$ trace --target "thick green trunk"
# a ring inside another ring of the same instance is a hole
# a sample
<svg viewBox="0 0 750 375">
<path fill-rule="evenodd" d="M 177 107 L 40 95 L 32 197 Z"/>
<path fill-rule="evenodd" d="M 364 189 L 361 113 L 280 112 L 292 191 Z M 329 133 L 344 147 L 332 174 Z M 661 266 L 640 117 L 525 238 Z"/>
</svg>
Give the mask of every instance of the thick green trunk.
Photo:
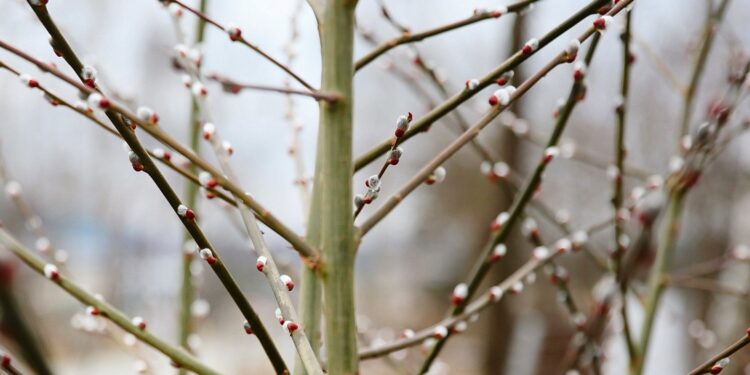
<svg viewBox="0 0 750 375">
<path fill-rule="evenodd" d="M 325 341 L 329 374 L 353 374 L 358 372 L 358 366 L 354 298 L 354 278 L 353 271 L 355 254 L 351 179 L 353 174 L 352 141 L 352 100 L 354 13 L 356 1 L 346 0 L 327 0 L 312 3 L 319 25 L 322 60 L 322 91 L 332 93 L 340 97 L 335 103 L 321 102 L 315 174 L 308 237 L 321 249 L 322 257 L 318 273 L 322 285 L 323 299 L 323 316 L 325 323 Z M 302 302 L 307 319 L 315 319 L 315 288 L 308 284 L 309 293 Z M 308 330 L 316 325 L 308 320 L 305 324 Z M 310 337 L 315 337 L 314 332 L 309 332 Z M 308 282 L 314 278 L 305 277 Z"/>
</svg>

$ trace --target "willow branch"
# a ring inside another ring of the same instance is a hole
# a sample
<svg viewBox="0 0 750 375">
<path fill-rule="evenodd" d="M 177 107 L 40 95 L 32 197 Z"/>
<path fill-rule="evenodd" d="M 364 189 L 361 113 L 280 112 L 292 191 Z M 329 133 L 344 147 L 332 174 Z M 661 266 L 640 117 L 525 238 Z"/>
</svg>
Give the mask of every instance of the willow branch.
<svg viewBox="0 0 750 375">
<path fill-rule="evenodd" d="M 523 281 L 529 274 L 536 271 L 552 260 L 565 253 L 554 251 L 547 258 L 539 259 L 532 257 L 520 267 L 496 286 L 489 288 L 487 292 L 473 302 L 467 305 L 461 313 L 451 316 L 427 328 L 423 329 L 408 337 L 402 337 L 390 343 L 360 350 L 360 359 L 365 360 L 377 358 L 406 348 L 422 344 L 426 340 L 435 337 L 436 328 L 444 327 L 450 331 L 457 323 L 467 321 L 468 319 L 499 301 L 513 285 Z M 586 232 L 590 235 L 608 226 L 609 222 L 594 224 Z"/>
<path fill-rule="evenodd" d="M 181 346 L 189 350 L 189 337 L 194 328 L 193 325 L 192 307 L 195 293 L 191 266 L 193 262 L 193 257 L 181 251 L 182 257 L 180 298 L 179 325 L 179 341 Z M 190 149 L 197 154 L 199 154 L 200 138 L 200 131 L 199 110 L 197 101 L 191 97 L 188 140 Z M 199 183 L 196 178 L 195 183 L 185 185 L 184 192 L 184 196 L 188 207 L 195 207 L 198 200 Z M 202 43 L 204 39 L 206 24 L 205 20 L 198 18 L 195 24 L 195 31 L 194 44 L 197 45 Z M 195 165 L 191 163 L 188 167 L 188 171 L 193 175 L 197 175 L 198 171 Z M 200 11 L 205 11 L 208 0 L 201 0 L 199 4 Z M 189 232 L 185 231 L 183 238 L 184 241 L 189 241 L 191 237 Z M 175 20 L 176 27 L 179 21 Z"/>
<path fill-rule="evenodd" d="M 684 99 L 680 125 L 678 129 L 678 135 L 680 140 L 688 133 L 691 116 L 694 106 L 695 95 L 707 61 L 708 56 L 712 47 L 717 28 L 720 23 L 731 0 L 721 0 L 716 9 L 706 13 L 707 17 L 704 27 L 699 53 L 694 63 L 690 81 L 684 94 Z M 708 4 L 709 8 L 712 5 Z"/>
<path fill-rule="evenodd" d="M 622 257 L 626 249 L 627 244 L 623 242 L 621 237 L 624 235 L 623 224 L 620 214 L 623 207 L 623 182 L 622 173 L 626 156 L 625 135 L 626 117 L 628 106 L 628 96 L 630 80 L 631 56 L 631 18 L 632 12 L 628 12 L 625 16 L 625 28 L 620 36 L 622 44 L 622 69 L 619 102 L 616 109 L 617 119 L 614 147 L 615 151 L 615 175 L 613 179 L 613 195 L 611 200 L 614 220 L 614 230 L 612 262 L 613 271 L 615 275 L 620 275 Z M 636 351 L 627 310 L 627 281 L 618 280 L 622 302 L 619 310 L 623 323 L 623 333 L 630 362 L 636 358 Z"/>
<path fill-rule="evenodd" d="M 530 53 L 525 53 L 518 51 L 478 81 L 477 89 L 471 90 L 465 89 L 457 93 L 421 118 L 415 121 L 404 136 L 404 142 L 417 134 L 428 129 L 431 125 L 485 88 L 494 83 L 496 79 L 505 73 L 510 71 L 533 55 L 568 30 L 590 15 L 595 13 L 599 7 L 606 3 L 606 0 L 594 0 L 540 38 L 538 40 L 538 48 Z M 387 139 L 357 158 L 355 162 L 355 170 L 356 172 L 389 150 L 391 139 Z"/>
<path fill-rule="evenodd" d="M 264 51 L 257 46 L 246 39 L 239 33 L 233 40 L 246 46 L 273 64 L 281 69 L 303 86 L 313 92 L 317 91 L 314 87 L 294 72 L 287 66 Z M 163 0 L 164 4 L 172 3 L 176 4 L 191 13 L 202 19 L 209 24 L 225 32 L 229 32 L 227 28 L 218 22 L 209 17 L 205 13 L 186 4 L 179 0 Z"/>
<path fill-rule="evenodd" d="M 733 354 L 750 344 L 750 328 L 748 328 L 748 332 L 740 339 L 708 360 L 707 361 L 690 372 L 688 375 L 696 375 L 705 374 L 711 372 L 712 368 L 717 365 L 717 361 L 718 362 L 725 358 L 729 358 Z"/>
<path fill-rule="evenodd" d="M 256 84 L 245 83 L 239 82 L 226 76 L 215 73 L 206 76 L 207 79 L 221 84 L 224 90 L 233 93 L 237 93 L 243 90 L 251 90 L 280 93 L 284 94 L 310 97 L 318 101 L 324 101 L 332 103 L 340 99 L 338 95 L 326 93 L 319 91 L 309 91 L 293 89 L 288 87 L 280 87 Z"/>
<path fill-rule="evenodd" d="M 468 280 L 468 299 L 475 292 L 490 269 L 492 264 L 491 259 L 492 252 L 497 245 L 503 243 L 540 184 L 542 176 L 550 160 L 547 159 L 547 150 L 551 147 L 555 147 L 567 124 L 570 116 L 579 99 L 580 95 L 585 92 L 585 86 L 582 79 L 574 81 L 565 104 L 560 111 L 552 133 L 548 142 L 548 147 L 520 194 L 515 197 L 508 216 L 501 225 L 500 229 L 490 240 L 482 251 L 482 255 L 476 264 Z M 437 356 L 444 345 L 449 336 L 444 339 L 439 340 L 426 359 L 422 369 L 427 368 Z M 584 59 L 584 63 L 589 66 L 601 35 L 597 33 L 592 42 Z M 564 53 L 555 57 L 542 71 L 555 66 L 565 60 Z M 633 0 L 627 0 L 620 3 L 610 11 L 612 15 L 617 13 Z M 583 42 L 595 32 L 593 26 L 577 39 Z M 464 310 L 465 304 L 459 304 L 452 309 L 450 315 L 458 315 Z M 539 73 L 535 73 L 517 90 L 516 95 L 526 83 L 535 82 Z"/>
<path fill-rule="evenodd" d="M 45 266 L 49 265 L 35 255 L 4 229 L 0 227 L 0 243 L 32 269 L 41 275 L 52 278 L 52 282 L 86 306 L 91 306 L 99 311 L 100 316 L 104 317 L 142 341 L 165 355 L 181 366 L 199 374 L 217 374 L 219 373 L 203 364 L 182 349 L 171 345 L 157 337 L 148 331 L 139 327 L 132 323 L 131 319 L 111 305 L 89 293 L 66 276 L 59 274 L 52 276 L 45 273 Z"/>
<path fill-rule="evenodd" d="M 263 234 L 253 213 L 246 207 L 240 204 L 239 198 L 235 196 L 244 229 L 259 256 L 255 267 L 263 273 L 266 278 L 282 314 L 283 324 L 293 341 L 298 354 L 308 374 L 315 375 L 323 375 L 322 371 L 316 355 L 306 335 L 304 330 L 298 329 L 299 319 L 288 292 L 295 286 L 289 276 L 280 273 L 273 256 L 264 239 Z M 218 131 L 214 131 L 209 140 L 222 171 L 229 180 L 239 181 L 229 159 L 229 154 L 223 146 L 223 142 Z M 197 104 L 198 109 L 202 116 L 201 120 L 206 122 L 210 121 L 205 101 L 195 95 L 194 100 Z M 191 76 L 194 81 L 200 82 L 202 77 L 196 66 Z"/>
<path fill-rule="evenodd" d="M 160 127 L 139 118 L 128 109 L 111 100 L 110 112 L 123 116 L 132 123 L 136 124 L 152 136 L 189 160 L 201 169 L 214 175 L 219 185 L 232 193 L 240 196 L 243 203 L 254 211 L 261 221 L 287 241 L 304 257 L 305 261 L 315 263 L 318 257 L 318 250 L 309 245 L 304 239 L 281 222 L 250 195 L 246 194 L 241 188 L 232 181 L 223 177 L 219 170 L 200 157 L 187 147 L 178 142 Z M 43 71 L 53 75 L 82 92 L 90 94 L 96 91 L 72 79 L 54 67 L 37 59 L 17 48 L 1 40 L 0 47 L 30 62 Z"/>
<path fill-rule="evenodd" d="M 288 371 L 283 359 L 257 314 L 222 261 L 218 253 L 204 234 L 194 217 L 180 212 L 181 207 L 185 207 L 179 197 L 155 164 L 130 127 L 122 120 L 121 113 L 128 111 L 124 108 L 119 107 L 114 103 L 107 103 L 112 107 L 105 108 L 105 113 L 120 134 L 141 163 L 143 168 L 168 202 L 184 226 L 188 230 L 200 249 L 208 251 L 213 260 L 209 264 L 243 315 L 252 327 L 271 362 L 278 373 Z M 47 11 L 46 6 L 29 5 L 50 35 L 57 49 L 83 82 L 83 65 L 80 60 L 59 30 Z M 98 90 L 79 84 L 85 90 L 81 90 L 91 95 L 98 92 Z"/>
<path fill-rule="evenodd" d="M 355 71 L 359 70 L 383 54 L 396 47 L 405 44 L 421 41 L 425 39 L 467 26 L 484 20 L 498 18 L 507 13 L 514 13 L 520 11 L 539 0 L 525 0 L 514 4 L 507 6 L 507 12 L 497 11 L 478 11 L 468 18 L 431 29 L 416 33 L 410 33 L 406 30 L 402 36 L 394 38 L 383 43 L 355 62 Z"/>
</svg>

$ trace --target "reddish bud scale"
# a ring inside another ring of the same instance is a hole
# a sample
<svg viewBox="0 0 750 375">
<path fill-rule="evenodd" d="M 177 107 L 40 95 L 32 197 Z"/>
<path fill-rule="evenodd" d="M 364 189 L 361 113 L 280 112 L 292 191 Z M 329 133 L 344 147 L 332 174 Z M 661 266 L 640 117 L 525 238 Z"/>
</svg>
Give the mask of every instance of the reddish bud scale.
<svg viewBox="0 0 750 375">
<path fill-rule="evenodd" d="M 627 61 L 629 65 L 630 65 L 634 64 L 637 60 L 636 54 L 630 53 Z"/>
<path fill-rule="evenodd" d="M 501 86 L 506 86 L 504 85 L 508 84 L 508 79 L 504 78 L 501 77 L 496 80 L 496 84 L 500 85 Z"/>
<path fill-rule="evenodd" d="M 62 52 L 56 49 L 53 49 L 54 54 L 58 57 L 62 57 Z"/>
<path fill-rule="evenodd" d="M 214 188 L 218 186 L 218 182 L 213 177 L 206 182 L 206 187 L 209 188 Z"/>
<path fill-rule="evenodd" d="M 723 369 L 724 368 L 718 365 L 714 365 L 714 367 L 713 365 L 709 371 L 712 374 L 718 374 L 722 372 Z"/>
<path fill-rule="evenodd" d="M 605 18 L 604 17 L 600 17 L 593 22 L 594 27 L 599 30 L 603 30 L 606 29 L 607 25 L 607 22 Z"/>
<path fill-rule="evenodd" d="M 244 330 L 246 334 L 251 335 L 253 334 L 253 330 L 249 323 L 247 322 L 245 322 L 244 326 Z"/>
<path fill-rule="evenodd" d="M 389 159 L 388 162 L 391 165 L 397 165 L 399 163 L 399 159 Z"/>
<path fill-rule="evenodd" d="M 214 256 L 210 256 L 206 258 L 206 262 L 210 265 L 214 265 L 219 261 Z"/>
<path fill-rule="evenodd" d="M 597 11 L 597 13 L 600 15 L 604 15 L 608 13 L 611 9 L 611 7 L 610 5 L 607 5 L 600 7 Z"/>
<path fill-rule="evenodd" d="M 111 105 L 110 101 L 106 98 L 102 98 L 99 102 L 99 107 L 103 109 L 106 109 L 110 107 Z"/>
<path fill-rule="evenodd" d="M 494 18 L 498 18 L 502 16 L 502 12 L 497 10 L 490 12 L 490 16 Z"/>
<path fill-rule="evenodd" d="M 405 133 L 405 131 L 401 129 L 396 129 L 394 133 L 397 138 L 398 138 L 402 137 Z"/>
<path fill-rule="evenodd" d="M 167 161 L 170 161 L 171 159 L 171 153 L 167 151 L 165 151 L 162 158 Z"/>
<path fill-rule="evenodd" d="M 531 54 L 534 51 L 532 47 L 528 45 L 524 45 L 521 50 L 522 54 L 527 55 Z"/>
<path fill-rule="evenodd" d="M 2 367 L 6 368 L 10 366 L 11 362 L 12 361 L 10 356 L 8 354 L 4 354 L 3 353 L 1 362 Z"/>
<path fill-rule="evenodd" d="M 205 195 L 206 198 L 208 199 L 212 199 L 216 198 L 216 194 L 215 193 L 211 191 L 207 191 Z"/>
<path fill-rule="evenodd" d="M 749 326 L 746 330 L 746 333 L 749 338 L 750 336 L 750 328 Z"/>
<path fill-rule="evenodd" d="M 289 321 L 287 322 L 285 322 L 284 325 L 289 334 L 293 334 L 294 332 L 298 330 L 299 326 L 295 322 Z"/>
<path fill-rule="evenodd" d="M 238 28 L 233 28 L 229 30 L 229 37 L 231 41 L 237 41 L 241 39 L 241 30 Z"/>
<path fill-rule="evenodd" d="M 491 106 L 495 106 L 498 105 L 499 101 L 499 99 L 494 95 L 493 95 L 489 98 L 488 102 Z"/>
<path fill-rule="evenodd" d="M 85 86 L 92 88 L 96 88 L 95 80 L 93 79 L 85 79 L 83 82 Z"/>
<path fill-rule="evenodd" d="M 39 85 L 38 81 L 34 80 L 35 79 L 30 79 L 28 82 L 28 86 L 31 88 L 37 88 Z"/>
<path fill-rule="evenodd" d="M 139 172 L 144 170 L 144 166 L 142 163 L 138 162 L 134 163 L 132 163 L 132 167 L 134 171 Z"/>
<path fill-rule="evenodd" d="M 464 298 L 460 296 L 458 296 L 454 294 L 455 295 L 452 295 L 450 300 L 452 305 L 457 306 L 461 305 L 464 300 Z"/>
</svg>

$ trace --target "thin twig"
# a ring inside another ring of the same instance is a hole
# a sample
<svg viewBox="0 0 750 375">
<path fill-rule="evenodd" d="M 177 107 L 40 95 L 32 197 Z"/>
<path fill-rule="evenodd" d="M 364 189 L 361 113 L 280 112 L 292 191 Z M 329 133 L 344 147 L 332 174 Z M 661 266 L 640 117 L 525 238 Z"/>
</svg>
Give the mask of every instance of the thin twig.
<svg viewBox="0 0 750 375">
<path fill-rule="evenodd" d="M 718 361 L 729 357 L 736 352 L 740 350 L 749 344 L 750 344 L 750 327 L 747 333 L 740 339 L 708 360 L 707 361 L 690 372 L 688 375 L 698 375 L 707 373 L 711 372 L 712 367 L 714 367 Z"/>
<path fill-rule="evenodd" d="M 630 80 L 631 60 L 631 20 L 632 10 L 625 14 L 625 26 L 623 32 L 620 36 L 622 44 L 622 68 L 620 94 L 619 102 L 616 109 L 617 119 L 614 148 L 615 152 L 615 160 L 613 182 L 613 195 L 611 201 L 613 211 L 614 223 L 612 265 L 614 275 L 620 275 L 623 254 L 626 250 L 627 244 L 621 239 L 624 234 L 623 221 L 620 215 L 623 204 L 623 180 L 622 173 L 626 156 L 625 134 L 626 118 L 628 106 L 628 96 Z M 630 363 L 636 359 L 636 351 L 627 310 L 627 292 L 628 286 L 626 280 L 617 280 L 622 301 L 619 310 L 623 324 L 623 332 Z"/>
<path fill-rule="evenodd" d="M 484 10 L 476 12 L 471 16 L 462 20 L 417 33 L 410 33 L 406 30 L 402 36 L 394 38 L 383 43 L 355 62 L 355 71 L 357 71 L 376 59 L 377 57 L 400 45 L 421 41 L 430 37 L 467 26 L 487 19 L 492 19 L 501 17 L 504 13 L 497 11 Z M 507 6 L 507 13 L 518 12 L 539 0 L 524 0 L 517 3 Z"/>
<path fill-rule="evenodd" d="M 235 41 L 240 43 L 248 47 L 284 71 L 302 85 L 312 92 L 318 91 L 311 85 L 294 72 L 287 66 L 271 56 L 257 46 L 245 39 L 242 35 L 238 35 Z M 225 32 L 227 31 L 227 28 L 208 16 L 203 12 L 188 5 L 178 0 L 164 0 L 163 2 L 167 4 L 170 3 L 174 3 L 191 13 L 204 20 L 208 23 Z"/>
<path fill-rule="evenodd" d="M 233 93 L 237 93 L 243 90 L 254 90 L 280 93 L 285 94 L 311 97 L 317 101 L 321 100 L 332 104 L 341 98 L 334 94 L 325 93 L 320 91 L 309 91 L 293 89 L 288 87 L 280 87 L 256 84 L 244 83 L 236 81 L 226 76 L 215 73 L 206 75 L 206 79 L 217 82 L 222 85 L 224 90 Z"/>
</svg>

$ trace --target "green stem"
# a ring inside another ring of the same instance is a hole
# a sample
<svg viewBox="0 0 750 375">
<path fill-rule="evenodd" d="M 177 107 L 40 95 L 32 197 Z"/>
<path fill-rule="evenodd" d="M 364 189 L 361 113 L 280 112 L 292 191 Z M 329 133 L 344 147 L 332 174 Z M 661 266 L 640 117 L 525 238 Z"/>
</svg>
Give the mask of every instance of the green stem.
<svg viewBox="0 0 750 375">
<path fill-rule="evenodd" d="M 322 79 L 321 90 L 338 95 L 341 99 L 334 103 L 321 102 L 315 174 L 309 224 L 309 237 L 322 251 L 322 266 L 319 270 L 324 298 L 323 313 L 325 321 L 325 343 L 328 356 L 328 374 L 354 374 L 358 372 L 358 366 L 354 298 L 354 261 L 355 257 L 354 228 L 351 218 L 353 210 L 351 178 L 353 171 L 352 148 L 352 101 L 354 14 L 356 0 L 338 0 L 316 1 L 311 2 L 317 18 L 321 43 L 322 65 Z M 308 318 L 315 318 L 315 312 L 307 309 L 316 306 L 314 290 L 308 290 L 306 297 L 310 305 L 304 308 Z M 311 275 L 305 275 L 306 279 L 312 279 Z"/>
<path fill-rule="evenodd" d="M 668 270 L 672 255 L 676 246 L 679 229 L 679 221 L 683 206 L 685 191 L 681 190 L 673 193 L 669 198 L 666 215 L 661 225 L 655 263 L 652 270 L 649 282 L 648 298 L 645 307 L 645 316 L 640 338 L 639 353 L 635 361 L 632 361 L 631 370 L 631 375 L 638 375 L 642 373 L 644 366 L 652 331 L 658 305 L 665 286 L 664 279 L 664 274 Z"/>
<path fill-rule="evenodd" d="M 191 309 L 194 297 L 194 287 L 192 279 L 191 265 L 193 261 L 193 256 L 187 254 L 181 250 L 182 258 L 182 279 L 180 295 L 179 336 L 179 342 L 182 347 L 189 351 L 188 339 L 193 329 Z M 199 153 L 200 137 L 200 114 L 198 104 L 195 100 L 191 98 L 191 108 L 189 124 L 190 128 L 189 137 L 189 146 L 191 150 L 197 154 Z M 196 207 L 198 189 L 198 185 L 191 183 L 187 183 L 185 187 L 185 202 L 188 207 Z M 199 17 L 196 23 L 195 45 L 203 42 L 206 22 Z M 201 0 L 199 7 L 201 12 L 205 12 L 207 0 Z M 198 173 L 197 167 L 191 163 L 188 167 L 190 172 L 194 174 Z M 188 241 L 193 238 L 188 231 L 185 231 L 183 241 Z M 180 374 L 185 374 L 185 370 L 180 370 Z"/>
</svg>

